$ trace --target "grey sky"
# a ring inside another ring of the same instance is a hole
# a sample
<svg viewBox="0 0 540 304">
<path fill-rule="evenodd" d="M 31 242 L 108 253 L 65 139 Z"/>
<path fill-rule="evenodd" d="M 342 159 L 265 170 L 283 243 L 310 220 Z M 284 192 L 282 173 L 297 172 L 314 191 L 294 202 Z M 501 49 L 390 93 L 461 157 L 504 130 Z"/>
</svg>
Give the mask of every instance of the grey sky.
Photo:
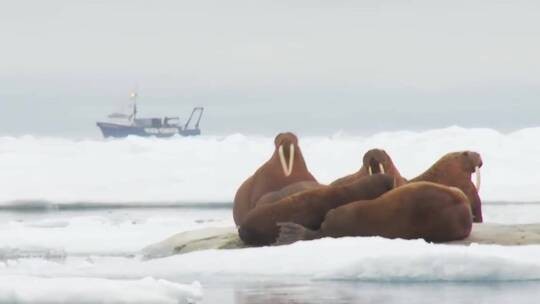
<svg viewBox="0 0 540 304">
<path fill-rule="evenodd" d="M 128 0 L 106 1 L 22 1 L 0 2 L 0 134 L 30 134 L 68 136 L 99 136 L 94 122 L 106 116 L 118 103 L 126 100 L 129 92 L 136 83 L 140 89 L 140 109 L 143 115 L 187 115 L 193 105 L 204 105 L 208 111 L 201 125 L 206 133 L 271 133 L 286 129 L 315 134 L 330 134 L 341 129 L 351 133 L 366 133 L 383 130 L 420 129 L 453 125 L 490 127 L 505 130 L 538 125 L 540 114 L 540 4 L 536 1 L 275 1 L 140 1 Z"/>
</svg>

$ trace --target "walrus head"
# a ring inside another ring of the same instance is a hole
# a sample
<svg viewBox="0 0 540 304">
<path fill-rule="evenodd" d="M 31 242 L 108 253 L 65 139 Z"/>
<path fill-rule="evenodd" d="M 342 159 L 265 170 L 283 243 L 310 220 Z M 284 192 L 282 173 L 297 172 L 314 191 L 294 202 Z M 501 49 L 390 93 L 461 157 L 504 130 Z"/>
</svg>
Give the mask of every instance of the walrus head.
<svg viewBox="0 0 540 304">
<path fill-rule="evenodd" d="M 481 183 L 481 178 L 480 169 L 483 165 L 482 159 L 478 153 L 470 151 L 460 151 L 448 153 L 441 158 L 426 171 L 409 182 L 428 181 L 458 188 L 465 193 L 469 200 L 472 210 L 474 222 L 482 222 L 481 200 L 479 196 L 479 192 Z M 474 173 L 476 176 L 476 181 L 471 181 Z"/>
<path fill-rule="evenodd" d="M 389 156 L 384 150 L 378 149 L 372 149 L 365 153 L 363 159 L 363 167 L 367 169 L 368 175 L 378 174 L 379 173 L 384 174 L 389 171 L 391 165 L 393 167 L 392 163 Z"/>
<path fill-rule="evenodd" d="M 483 162 L 479 153 L 470 151 L 464 151 L 460 153 L 460 157 L 464 160 L 461 162 L 463 165 L 463 170 L 468 173 L 476 175 L 476 181 L 475 186 L 478 192 L 480 190 L 481 182 L 481 167 L 483 166 Z"/>
<path fill-rule="evenodd" d="M 298 151 L 298 138 L 293 133 L 288 132 L 284 133 L 281 133 L 276 136 L 274 142 L 276 151 L 278 154 L 280 162 L 284 174 L 287 178 L 292 174 L 294 166 L 296 153 L 298 153 L 294 151 Z"/>
<path fill-rule="evenodd" d="M 459 176 L 471 180 L 475 174 L 475 182 L 471 181 L 478 192 L 480 190 L 481 182 L 481 168 L 483 164 L 480 154 L 476 152 L 468 151 L 460 151 L 458 152 L 452 152 L 445 155 L 432 166 L 426 173 L 432 173 L 438 171 L 437 175 L 445 180 L 452 179 Z"/>
<path fill-rule="evenodd" d="M 392 160 L 385 150 L 379 149 L 372 149 L 364 154 L 363 161 L 363 166 L 365 174 L 369 176 L 376 174 L 387 174 L 395 177 L 395 185 L 399 186 L 406 182 L 404 180 L 395 166 Z"/>
</svg>

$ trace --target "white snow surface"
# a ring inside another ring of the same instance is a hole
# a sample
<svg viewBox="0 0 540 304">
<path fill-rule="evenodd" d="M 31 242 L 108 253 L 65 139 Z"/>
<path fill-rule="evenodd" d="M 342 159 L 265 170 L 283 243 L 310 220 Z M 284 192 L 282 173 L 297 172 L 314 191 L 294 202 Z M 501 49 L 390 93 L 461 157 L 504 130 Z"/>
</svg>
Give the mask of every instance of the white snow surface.
<svg viewBox="0 0 540 304">
<path fill-rule="evenodd" d="M 258 168 L 273 153 L 273 138 L 236 134 L 222 137 L 201 136 L 190 138 L 177 137 L 168 139 L 130 137 L 123 140 L 75 140 L 55 138 L 38 138 L 30 136 L 15 137 L 0 137 L 0 204 L 7 205 L 30 203 L 95 203 L 146 204 L 214 202 L 231 202 L 240 184 Z M 481 195 L 484 201 L 540 202 L 540 157 L 540 145 L 536 144 L 540 136 L 540 128 L 529 128 L 506 134 L 490 129 L 466 129 L 458 127 L 418 132 L 403 131 L 381 133 L 369 136 L 352 136 L 341 134 L 325 137 L 300 136 L 300 145 L 310 170 L 323 184 L 355 171 L 360 167 L 363 154 L 371 148 L 383 148 L 390 154 L 398 168 L 405 177 L 412 178 L 425 170 L 440 157 L 449 152 L 464 150 L 472 150 L 481 153 L 484 161 Z"/>
<path fill-rule="evenodd" d="M 20 255 L 29 256 L 41 256 L 62 257 L 66 255 L 107 255 L 122 256 L 136 254 L 143 247 L 162 240 L 176 233 L 208 227 L 227 227 L 235 225 L 232 219 L 231 211 L 227 209 L 205 210 L 175 209 L 116 209 L 107 211 L 101 210 L 87 210 L 80 212 L 48 212 L 35 214 L 21 213 L 0 213 L 0 258 Z"/>
<path fill-rule="evenodd" d="M 77 302 L 99 303 L 118 302 L 184 303 L 191 299 L 198 303 L 201 289 L 199 285 L 186 286 L 182 284 L 198 281 L 205 285 L 237 284 L 260 282 L 366 281 L 371 282 L 447 282 L 468 281 L 475 282 L 540 281 L 540 246 L 452 245 L 430 244 L 420 240 L 390 240 L 376 237 L 358 238 L 324 239 L 285 246 L 226 250 L 208 250 L 148 260 L 143 258 L 140 249 L 165 239 L 179 232 L 209 227 L 229 227 L 233 225 L 231 210 L 222 208 L 197 210 L 181 208 L 155 209 L 129 209 L 26 212 L 0 211 L 0 302 L 32 303 L 44 299 L 49 302 L 70 303 L 77 296 Z M 485 207 L 486 218 L 491 222 L 514 223 L 527 223 L 540 222 L 540 204 L 492 204 Z M 57 286 L 70 286 L 61 290 Z"/>
<path fill-rule="evenodd" d="M 149 276 L 171 280 L 215 280 L 220 278 L 228 281 L 235 280 L 286 279 L 381 281 L 389 282 L 448 281 L 475 281 L 479 282 L 535 280 L 540 280 L 540 245 L 523 246 L 473 245 L 469 246 L 430 244 L 420 240 L 392 240 L 375 237 L 362 238 L 323 239 L 314 241 L 300 242 L 288 246 L 222 250 L 209 250 L 151 260 L 144 260 L 138 257 L 133 258 L 117 257 L 69 257 L 61 263 L 55 261 L 40 259 L 22 259 L 0 262 L 0 272 L 4 275 L 11 275 L 95 277 L 115 279 L 137 279 Z"/>
<path fill-rule="evenodd" d="M 116 280 L 97 278 L 79 278 L 75 277 L 65 278 L 52 278 L 25 276 L 0 276 L 0 303 L 142 303 L 169 303 L 173 304 L 194 303 L 202 298 L 202 288 L 197 281 L 189 285 L 184 285 L 150 277 L 134 280 Z"/>
<path fill-rule="evenodd" d="M 87 256 L 91 255 L 110 256 L 131 256 L 139 254 L 141 248 L 164 240 L 178 233 L 210 227 L 233 227 L 232 211 L 228 209 L 191 209 L 177 208 L 175 209 L 139 209 L 85 210 L 62 212 L 24 213 L 12 212 L 0 212 L 0 260 L 18 256 L 31 257 L 39 256 L 52 259 L 62 259 L 68 256 Z M 512 224 L 528 224 L 540 222 L 540 204 L 489 204 L 484 207 L 484 219 L 489 223 Z"/>
</svg>

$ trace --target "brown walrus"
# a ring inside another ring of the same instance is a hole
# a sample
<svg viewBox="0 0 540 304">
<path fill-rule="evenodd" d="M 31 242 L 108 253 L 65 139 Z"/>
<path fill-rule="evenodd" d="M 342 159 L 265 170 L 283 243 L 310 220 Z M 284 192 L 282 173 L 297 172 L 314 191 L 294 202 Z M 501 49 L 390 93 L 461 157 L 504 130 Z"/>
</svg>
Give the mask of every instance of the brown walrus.
<svg viewBox="0 0 540 304">
<path fill-rule="evenodd" d="M 446 154 L 426 171 L 424 173 L 413 179 L 409 182 L 427 181 L 442 184 L 448 186 L 456 187 L 462 190 L 468 198 L 471 205 L 474 222 L 482 222 L 483 220 L 481 205 L 481 201 L 478 192 L 480 188 L 481 179 L 480 170 L 483 164 L 481 157 L 478 153 L 469 151 L 460 151 Z M 472 173 L 476 173 L 476 186 L 471 180 Z"/>
<path fill-rule="evenodd" d="M 299 146 L 297 137 L 291 133 L 280 133 L 275 138 L 275 151 L 269 160 L 265 163 L 250 177 L 241 185 L 236 194 L 234 200 L 233 215 L 235 223 L 239 225 L 242 223 L 247 213 L 257 205 L 257 201 L 264 195 L 268 193 L 277 191 L 287 186 L 300 182 L 317 182 L 308 169 Z"/>
<path fill-rule="evenodd" d="M 263 205 L 259 205 L 248 213 L 243 222 L 239 228 L 239 236 L 247 245 L 269 245 L 275 242 L 279 233 L 278 222 L 293 222 L 307 227 L 311 229 L 319 229 L 320 226 L 327 212 L 330 210 L 351 202 L 363 199 L 373 199 L 388 191 L 394 187 L 394 177 L 383 174 L 378 174 L 361 179 L 349 184 L 333 186 L 322 186 L 319 188 L 299 193 L 286 197 L 275 203 Z"/>
<path fill-rule="evenodd" d="M 401 175 L 388 154 L 384 150 L 380 149 L 372 149 L 364 154 L 363 159 L 363 164 L 361 168 L 357 172 L 344 177 L 338 179 L 331 183 L 331 185 L 340 185 L 349 183 L 364 177 L 379 173 L 391 175 L 395 177 L 396 181 L 396 186 L 404 185 L 406 181 Z"/>
<path fill-rule="evenodd" d="M 424 173 L 408 182 L 428 181 L 459 188 L 466 194 L 472 207 L 474 222 L 483 222 L 481 206 L 481 201 L 478 194 L 481 179 L 480 170 L 482 166 L 482 159 L 478 153 L 469 151 L 461 151 L 446 154 L 430 168 Z M 389 156 L 384 150 L 374 149 L 367 152 L 364 156 L 363 161 L 363 165 L 359 171 L 351 175 L 336 180 L 331 184 L 339 184 L 346 183 L 365 176 L 382 172 L 396 176 L 396 185 L 400 185 L 404 184 L 408 181 L 402 177 Z M 471 174 L 477 172 L 476 187 L 471 181 Z"/>
<path fill-rule="evenodd" d="M 279 223 L 280 233 L 277 244 L 286 244 L 301 240 L 308 240 L 327 237 L 362 236 L 379 236 L 387 238 L 422 239 L 432 242 L 444 242 L 463 239 L 470 234 L 472 226 L 472 213 L 467 197 L 460 189 L 429 182 L 418 182 L 405 185 L 392 190 L 375 199 L 353 202 L 331 210 L 327 214 L 319 230 L 313 230 L 293 222 Z"/>
</svg>

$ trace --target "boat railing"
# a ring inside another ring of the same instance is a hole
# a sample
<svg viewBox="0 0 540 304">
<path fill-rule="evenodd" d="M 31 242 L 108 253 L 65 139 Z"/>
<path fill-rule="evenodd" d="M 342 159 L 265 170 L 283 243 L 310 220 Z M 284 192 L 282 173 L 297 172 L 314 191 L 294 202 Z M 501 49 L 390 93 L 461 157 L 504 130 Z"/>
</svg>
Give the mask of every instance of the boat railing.
<svg viewBox="0 0 540 304">
<path fill-rule="evenodd" d="M 194 107 L 189 118 L 184 126 L 184 130 L 195 129 L 199 129 L 199 124 L 201 120 L 204 111 L 204 107 Z M 198 116 L 195 123 L 194 122 L 194 127 L 192 128 L 189 127 L 190 124 L 195 115 L 199 115 Z"/>
</svg>

